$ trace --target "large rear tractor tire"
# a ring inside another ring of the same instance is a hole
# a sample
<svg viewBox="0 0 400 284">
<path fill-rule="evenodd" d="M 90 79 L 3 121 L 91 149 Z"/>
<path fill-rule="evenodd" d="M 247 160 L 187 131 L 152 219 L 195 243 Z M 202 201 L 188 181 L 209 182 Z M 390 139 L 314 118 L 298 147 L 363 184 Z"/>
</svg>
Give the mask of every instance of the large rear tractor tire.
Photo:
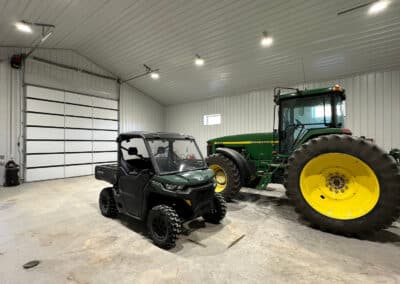
<svg viewBox="0 0 400 284">
<path fill-rule="evenodd" d="M 351 236 L 363 236 L 369 233 L 386 228 L 400 216 L 400 171 L 394 159 L 373 143 L 364 139 L 346 135 L 327 135 L 312 139 L 297 149 L 289 159 L 285 174 L 285 185 L 288 196 L 301 216 L 310 222 L 312 226 L 329 232 Z"/>
<path fill-rule="evenodd" d="M 217 184 L 215 191 L 218 193 L 222 194 L 225 199 L 230 200 L 240 191 L 241 187 L 241 181 L 240 172 L 238 168 L 234 162 L 225 156 L 221 154 L 212 154 L 207 159 L 207 163 L 210 169 L 214 171 Z"/>
</svg>

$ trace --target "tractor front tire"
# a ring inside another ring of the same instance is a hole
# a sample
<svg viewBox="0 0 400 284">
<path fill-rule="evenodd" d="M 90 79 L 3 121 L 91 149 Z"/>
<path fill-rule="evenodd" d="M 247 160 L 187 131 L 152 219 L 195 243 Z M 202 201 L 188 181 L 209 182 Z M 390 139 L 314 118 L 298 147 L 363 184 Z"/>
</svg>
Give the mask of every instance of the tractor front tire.
<svg viewBox="0 0 400 284">
<path fill-rule="evenodd" d="M 180 218 L 176 211 L 172 207 L 165 205 L 157 205 L 151 209 L 148 215 L 147 220 L 147 226 L 150 237 L 157 246 L 164 249 L 170 249 L 175 247 L 176 241 L 178 236 L 181 232 L 182 227 L 182 223 Z"/>
<path fill-rule="evenodd" d="M 207 159 L 207 163 L 210 169 L 214 171 L 217 184 L 215 189 L 216 193 L 220 193 L 227 200 L 231 199 L 240 191 L 241 187 L 241 178 L 239 169 L 233 161 L 225 156 L 221 154 L 211 154 Z"/>
<path fill-rule="evenodd" d="M 350 236 L 361 236 L 386 228 L 400 216 L 400 171 L 394 159 L 373 143 L 364 139 L 348 135 L 335 135 L 322 136 L 312 139 L 295 150 L 288 161 L 285 174 L 285 184 L 287 195 L 294 205 L 297 212 L 313 226 L 325 231 Z"/>
<path fill-rule="evenodd" d="M 103 216 L 110 218 L 116 218 L 118 215 L 118 211 L 113 192 L 112 188 L 104 188 L 101 192 L 99 198 L 99 207 L 101 212 Z"/>
<path fill-rule="evenodd" d="M 223 220 L 226 215 L 227 209 L 226 202 L 222 195 L 218 193 L 215 193 L 214 200 L 213 198 L 214 207 L 212 211 L 208 213 L 203 215 L 203 219 L 207 222 L 214 224 L 218 224 Z"/>
</svg>

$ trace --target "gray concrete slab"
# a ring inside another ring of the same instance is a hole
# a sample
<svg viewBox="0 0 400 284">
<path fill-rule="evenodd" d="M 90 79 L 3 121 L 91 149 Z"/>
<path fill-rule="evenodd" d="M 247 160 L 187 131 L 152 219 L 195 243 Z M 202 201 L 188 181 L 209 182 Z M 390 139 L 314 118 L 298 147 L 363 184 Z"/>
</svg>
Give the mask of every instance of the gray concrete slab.
<svg viewBox="0 0 400 284">
<path fill-rule="evenodd" d="M 90 177 L 68 179 L 25 184 L 16 188 L 0 188 L 0 283 L 194 283 L 379 283 L 400 283 L 400 225 L 397 221 L 389 230 L 382 231 L 365 241 L 333 235 L 315 230 L 303 224 L 285 198 L 281 187 L 275 185 L 270 191 L 260 192 L 244 188 L 237 202 L 229 204 L 228 216 L 221 225 L 204 224 L 200 219 L 186 225 L 192 230 L 191 234 L 182 236 L 175 249 L 168 251 L 160 250 L 145 237 L 145 230 L 141 224 L 125 218 L 121 221 L 104 218 L 99 212 L 97 202 L 98 194 L 105 184 Z M 22 268 L 22 264 L 35 259 L 42 261 L 39 265 L 28 270 Z M 231 243 L 240 238 L 238 242 L 229 248 Z"/>
</svg>

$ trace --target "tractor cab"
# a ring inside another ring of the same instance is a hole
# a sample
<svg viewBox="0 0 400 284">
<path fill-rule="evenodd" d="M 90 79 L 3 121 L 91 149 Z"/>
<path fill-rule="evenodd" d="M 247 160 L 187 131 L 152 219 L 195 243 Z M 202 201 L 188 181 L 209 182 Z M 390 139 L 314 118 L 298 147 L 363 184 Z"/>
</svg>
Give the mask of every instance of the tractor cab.
<svg viewBox="0 0 400 284">
<path fill-rule="evenodd" d="M 301 91 L 297 89 L 290 93 L 280 94 L 281 89 L 287 88 L 275 88 L 274 96 L 274 100 L 279 109 L 278 115 L 279 119 L 278 131 L 279 141 L 279 154 L 284 155 L 288 155 L 292 153 L 294 149 L 306 139 L 312 138 L 314 134 L 321 135 L 321 131 L 329 133 L 343 133 L 345 110 L 345 93 L 342 87 L 337 85 L 331 88 L 325 88 Z"/>
</svg>

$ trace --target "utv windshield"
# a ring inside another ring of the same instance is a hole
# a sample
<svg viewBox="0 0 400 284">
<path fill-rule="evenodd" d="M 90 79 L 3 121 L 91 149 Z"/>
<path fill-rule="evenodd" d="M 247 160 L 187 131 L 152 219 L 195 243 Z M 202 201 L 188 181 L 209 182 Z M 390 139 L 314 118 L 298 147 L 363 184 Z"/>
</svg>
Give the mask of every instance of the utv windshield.
<svg viewBox="0 0 400 284">
<path fill-rule="evenodd" d="M 149 146 L 155 161 L 161 174 L 169 174 L 189 171 L 201 169 L 205 169 L 207 167 L 203 158 L 194 140 L 186 139 L 147 139 Z"/>
</svg>

